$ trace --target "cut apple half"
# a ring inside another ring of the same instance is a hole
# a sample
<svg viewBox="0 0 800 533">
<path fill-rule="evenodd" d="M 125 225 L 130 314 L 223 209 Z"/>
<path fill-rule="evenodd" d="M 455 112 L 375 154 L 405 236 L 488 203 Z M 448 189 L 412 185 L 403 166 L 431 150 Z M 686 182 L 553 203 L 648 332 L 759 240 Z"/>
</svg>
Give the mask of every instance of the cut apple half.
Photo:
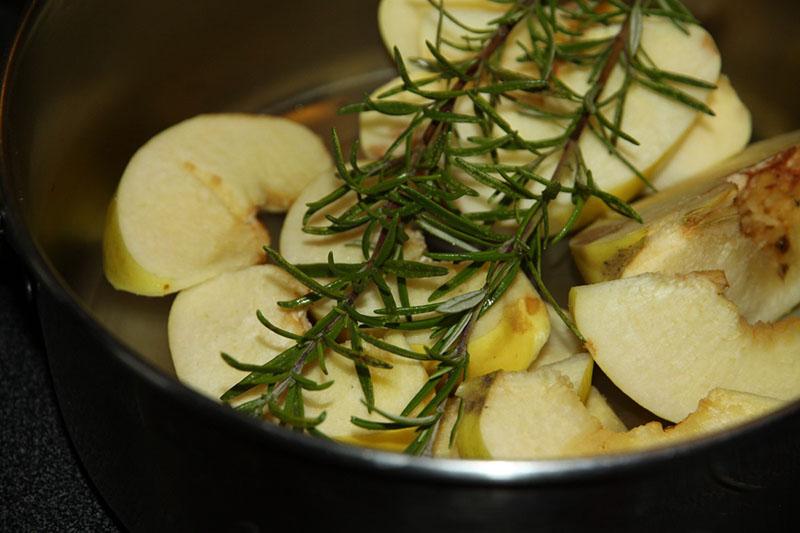
<svg viewBox="0 0 800 533">
<path fill-rule="evenodd" d="M 605 427 L 578 398 L 567 378 L 557 373 L 539 371 L 535 372 L 500 372 L 465 382 L 457 393 L 465 400 L 465 408 L 456 436 L 460 457 L 476 459 L 546 459 L 638 451 L 704 436 L 740 424 L 778 408 L 782 404 L 778 400 L 746 393 L 715 389 L 697 405 L 697 410 L 680 423 L 665 430 L 660 423 L 654 422 L 625 431 Z"/>
<path fill-rule="evenodd" d="M 704 174 L 634 204 L 645 224 L 615 216 L 600 220 L 572 239 L 570 246 L 576 263 L 587 283 L 632 276 L 647 272 L 681 273 L 704 270 L 723 270 L 730 286 L 726 294 L 739 308 L 744 317 L 751 321 L 772 321 L 784 315 L 800 302 L 800 131 L 751 146 L 739 155 Z"/>
<path fill-rule="evenodd" d="M 696 120 L 685 136 L 658 165 L 650 179 L 655 188 L 662 189 L 667 188 L 709 169 L 716 164 L 740 152 L 747 144 L 751 135 L 751 114 L 739 97 L 727 76 L 721 75 L 717 83 L 717 89 L 713 91 L 708 102 L 709 107 L 715 112 L 714 116 L 702 114 Z"/>
<path fill-rule="evenodd" d="M 332 167 L 331 159 L 319 138 L 304 126 L 279 118 L 260 115 L 219 114 L 197 116 L 171 127 L 152 138 L 133 155 L 124 172 L 109 211 L 104 239 L 104 268 L 107 279 L 115 288 L 143 295 L 154 296 L 171 293 L 211 278 L 217 274 L 264 261 L 262 246 L 269 243 L 269 236 L 256 217 L 258 210 L 285 211 L 310 181 Z"/>
<path fill-rule="evenodd" d="M 226 352 L 241 362 L 248 364 L 263 364 L 292 345 L 293 341 L 280 336 L 265 328 L 257 318 L 256 312 L 260 310 L 266 318 L 279 327 L 296 334 L 302 334 L 309 326 L 304 311 L 288 310 L 277 306 L 278 301 L 295 299 L 306 291 L 304 287 L 278 267 L 270 265 L 256 265 L 234 272 L 228 272 L 179 293 L 172 305 L 168 321 L 169 346 L 177 376 L 186 385 L 217 400 L 232 386 L 246 376 L 247 372 L 235 369 L 222 359 L 221 352 Z"/>
<path fill-rule="evenodd" d="M 775 323 L 759 323 L 752 325 L 742 318 L 736 306 L 721 294 L 725 287 L 724 275 L 719 271 L 711 273 L 695 273 L 684 275 L 644 274 L 635 277 L 572 288 L 570 295 L 570 307 L 578 327 L 587 340 L 586 346 L 596 362 L 617 387 L 640 405 L 666 420 L 677 421 L 685 418 L 713 388 L 726 388 L 787 401 L 800 397 L 800 318 L 790 317 Z"/>
</svg>

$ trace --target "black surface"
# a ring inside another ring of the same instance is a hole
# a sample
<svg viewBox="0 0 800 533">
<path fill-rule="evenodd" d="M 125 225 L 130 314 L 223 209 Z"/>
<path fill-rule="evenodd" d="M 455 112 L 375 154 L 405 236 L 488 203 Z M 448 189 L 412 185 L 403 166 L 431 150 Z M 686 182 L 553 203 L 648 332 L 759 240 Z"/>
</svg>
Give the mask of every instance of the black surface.
<svg viewBox="0 0 800 533">
<path fill-rule="evenodd" d="M 118 527 L 87 480 L 71 447 L 58 410 L 36 317 L 27 297 L 24 272 L 0 236 L 0 531 L 119 531 Z M 24 2 L 11 2 L 4 0 L 0 5 L 0 50 L 6 51 L 23 9 Z"/>
<path fill-rule="evenodd" d="M 0 519 L 0 531 L 117 531 L 115 524 L 86 479 L 66 435 L 57 406 L 37 325 L 30 307 L 26 302 L 23 277 L 15 265 L 9 263 L 9 251 L 4 248 L 0 254 L 0 411 Z"/>
</svg>

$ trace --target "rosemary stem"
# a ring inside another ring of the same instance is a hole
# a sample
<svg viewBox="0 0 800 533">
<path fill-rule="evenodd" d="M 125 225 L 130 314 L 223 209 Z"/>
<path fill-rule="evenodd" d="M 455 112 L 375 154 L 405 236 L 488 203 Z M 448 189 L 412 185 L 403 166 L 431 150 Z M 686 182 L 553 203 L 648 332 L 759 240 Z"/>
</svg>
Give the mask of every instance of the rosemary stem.
<svg viewBox="0 0 800 533">
<path fill-rule="evenodd" d="M 613 41 L 608 55 L 592 90 L 592 104 L 596 104 L 621 56 L 629 35 L 631 14 L 628 14 Z M 551 180 L 560 180 L 564 170 L 571 160 L 575 158 L 579 146 L 579 142 L 588 125 L 592 115 L 588 106 L 584 105 L 579 116 L 575 119 L 573 128 L 551 177 Z M 488 278 L 484 286 L 485 294 L 483 298 L 471 311 L 470 321 L 461 333 L 456 345 L 456 357 L 462 357 L 466 355 L 469 338 L 491 291 L 488 290 L 492 281 Z M 499 246 L 497 251 L 521 253 L 521 243 L 527 243 L 533 234 L 541 219 L 535 216 L 529 216 L 525 227 L 521 233 L 522 239 L 509 241 Z M 540 209 L 547 209 L 545 202 L 541 200 Z M 520 257 L 506 261 L 506 266 L 511 261 L 519 261 Z"/>
</svg>

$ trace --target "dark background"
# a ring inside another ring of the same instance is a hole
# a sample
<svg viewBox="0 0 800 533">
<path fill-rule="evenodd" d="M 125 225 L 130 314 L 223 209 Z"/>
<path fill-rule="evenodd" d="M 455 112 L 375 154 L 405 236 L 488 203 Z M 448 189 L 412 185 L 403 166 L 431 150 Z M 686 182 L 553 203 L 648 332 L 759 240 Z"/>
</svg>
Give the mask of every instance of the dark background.
<svg viewBox="0 0 800 533">
<path fill-rule="evenodd" d="M 29 302 L 28 288 L 23 270 L 0 235 L 0 531 L 120 531 L 120 526 L 116 524 L 85 476 L 71 447 L 58 410 L 34 309 Z M 4 61 L 17 26 L 29 2 L 22 0 L 0 0 L 0 50 Z"/>
</svg>

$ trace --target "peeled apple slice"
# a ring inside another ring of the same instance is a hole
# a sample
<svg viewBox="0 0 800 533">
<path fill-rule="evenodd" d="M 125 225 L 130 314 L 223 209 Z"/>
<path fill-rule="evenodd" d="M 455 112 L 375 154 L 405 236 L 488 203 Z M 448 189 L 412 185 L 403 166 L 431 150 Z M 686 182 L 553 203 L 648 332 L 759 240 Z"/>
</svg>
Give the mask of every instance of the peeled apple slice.
<svg viewBox="0 0 800 533">
<path fill-rule="evenodd" d="M 645 224 L 615 216 L 600 220 L 572 239 L 570 245 L 575 261 L 585 280 L 589 283 L 633 276 L 647 272 L 680 273 L 703 270 L 723 270 L 730 286 L 726 294 L 739 308 L 743 316 L 752 322 L 775 320 L 791 310 L 800 300 L 800 131 L 756 144 L 704 174 L 634 204 Z"/>
<path fill-rule="evenodd" d="M 304 126 L 279 118 L 259 115 L 219 114 L 197 116 L 171 127 L 152 138 L 134 154 L 124 172 L 109 210 L 104 239 L 104 269 L 107 278 L 115 288 L 143 295 L 154 296 L 171 293 L 211 278 L 220 273 L 263 261 L 262 246 L 269 243 L 269 236 L 255 217 L 259 210 L 284 212 L 311 180 L 332 167 L 331 160 L 319 138 Z"/>
<path fill-rule="evenodd" d="M 625 425 L 608 403 L 606 399 L 595 387 L 591 387 L 585 402 L 586 410 L 601 424 L 601 429 L 596 438 L 607 438 L 609 432 L 622 433 L 629 431 Z M 450 400 L 447 404 L 435 436 L 432 448 L 433 457 L 450 458 L 460 458 L 457 439 L 450 445 L 451 432 L 458 416 L 458 407 L 461 400 L 456 398 Z M 593 421 L 589 421 L 587 425 L 591 428 L 597 428 Z M 586 454 L 593 454 L 594 450 L 588 450 Z M 616 441 L 614 445 L 620 446 Z"/>
<path fill-rule="evenodd" d="M 716 116 L 700 115 L 682 140 L 671 150 L 666 159 L 659 164 L 651 178 L 651 183 L 658 189 L 667 188 L 709 169 L 717 163 L 741 151 L 748 143 L 751 133 L 751 116 L 749 111 L 738 97 L 727 76 L 722 75 L 717 83 L 717 89 L 713 91 L 708 102 L 709 107 L 714 111 Z"/>
<path fill-rule="evenodd" d="M 462 458 L 483 459 L 542 459 L 638 451 L 707 435 L 742 423 L 779 407 L 781 402 L 775 399 L 739 392 L 716 389 L 697 405 L 697 410 L 676 426 L 665 430 L 657 421 L 626 431 L 605 428 L 576 395 L 566 377 L 548 372 L 501 372 L 465 382 L 459 390 L 466 404 L 457 434 L 458 450 Z"/>
<path fill-rule="evenodd" d="M 304 311 L 290 310 L 278 307 L 277 302 L 296 298 L 305 292 L 303 287 L 281 269 L 271 265 L 257 265 L 238 271 L 221 274 L 213 279 L 183 291 L 176 297 L 171 308 L 168 321 L 169 346 L 177 376 L 184 383 L 216 400 L 233 385 L 248 374 L 233 368 L 221 358 L 220 353 L 224 351 L 244 364 L 264 364 L 294 343 L 270 331 L 259 322 L 255 312 L 260 309 L 265 317 L 277 326 L 297 334 L 302 334 L 309 326 Z"/>
<path fill-rule="evenodd" d="M 683 275 L 644 274 L 635 277 L 573 288 L 570 294 L 570 307 L 578 327 L 587 340 L 586 346 L 596 362 L 617 387 L 639 404 L 664 419 L 675 421 L 685 418 L 713 388 L 726 388 L 787 401 L 800 397 L 800 318 L 790 317 L 775 323 L 758 323 L 752 325 L 742 318 L 736 306 L 722 295 L 725 281 L 721 272 Z"/>
</svg>

